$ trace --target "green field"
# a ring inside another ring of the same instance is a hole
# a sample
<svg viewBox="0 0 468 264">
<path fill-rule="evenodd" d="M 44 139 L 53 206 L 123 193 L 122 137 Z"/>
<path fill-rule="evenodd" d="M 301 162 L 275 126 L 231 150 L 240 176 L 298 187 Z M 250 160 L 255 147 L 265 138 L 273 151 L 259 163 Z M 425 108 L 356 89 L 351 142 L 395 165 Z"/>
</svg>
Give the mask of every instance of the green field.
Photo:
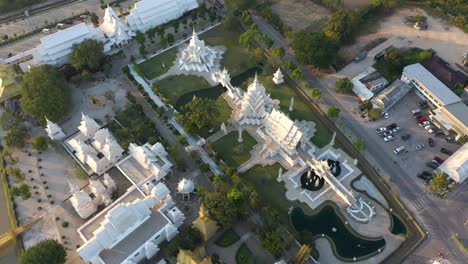
<svg viewBox="0 0 468 264">
<path fill-rule="evenodd" d="M 202 89 L 209 88 L 210 85 L 204 78 L 196 76 L 176 75 L 170 76 L 154 84 L 159 92 L 166 98 L 171 105 L 175 105 L 180 96 L 184 95 L 186 93 Z"/>
<path fill-rule="evenodd" d="M 256 264 L 255 257 L 246 245 L 245 243 L 241 245 L 241 246 L 237 252 L 236 255 L 236 263 L 239 264 Z"/>
<path fill-rule="evenodd" d="M 167 72 L 168 70 L 173 64 L 176 58 L 177 53 L 178 49 L 175 47 L 164 52 L 158 55 L 139 64 L 135 65 L 138 72 L 140 74 L 146 79 L 151 80 Z M 163 63 L 164 65 L 166 67 L 163 67 Z"/>
<path fill-rule="evenodd" d="M 250 152 L 257 143 L 256 141 L 248 132 L 244 131 L 242 133 L 243 142 L 241 143 L 237 142 L 238 136 L 238 132 L 234 131 L 224 136 L 218 140 L 213 143 L 213 148 L 223 161 L 224 160 L 230 167 L 237 167 L 249 160 L 251 156 Z"/>
</svg>

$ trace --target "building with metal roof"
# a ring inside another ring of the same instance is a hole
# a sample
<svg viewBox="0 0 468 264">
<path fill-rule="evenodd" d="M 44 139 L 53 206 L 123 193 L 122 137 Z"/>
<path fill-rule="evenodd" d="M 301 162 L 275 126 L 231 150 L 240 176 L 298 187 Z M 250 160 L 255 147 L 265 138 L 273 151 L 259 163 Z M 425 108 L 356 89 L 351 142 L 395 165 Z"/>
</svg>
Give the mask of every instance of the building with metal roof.
<svg viewBox="0 0 468 264">
<path fill-rule="evenodd" d="M 446 132 L 451 132 L 455 133 L 459 136 L 468 135 L 468 107 L 462 101 L 447 105 L 443 107 L 438 108 L 431 111 L 432 113 L 430 117 L 434 124 Z"/>
<path fill-rule="evenodd" d="M 370 101 L 375 105 L 375 106 L 384 110 L 388 110 L 406 95 L 412 88 L 411 86 L 400 80 L 396 80 L 389 86 L 379 94 Z"/>
<path fill-rule="evenodd" d="M 468 176 L 468 143 L 465 143 L 461 148 L 452 155 L 443 163 L 439 166 L 437 170 L 444 172 L 451 178 L 458 183 L 463 182 Z"/>
</svg>

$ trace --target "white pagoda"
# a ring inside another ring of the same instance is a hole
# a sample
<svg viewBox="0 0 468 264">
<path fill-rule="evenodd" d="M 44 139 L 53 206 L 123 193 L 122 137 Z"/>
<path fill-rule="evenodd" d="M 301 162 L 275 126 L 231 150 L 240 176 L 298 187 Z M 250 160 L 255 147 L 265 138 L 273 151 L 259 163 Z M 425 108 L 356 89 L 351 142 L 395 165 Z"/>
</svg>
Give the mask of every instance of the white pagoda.
<svg viewBox="0 0 468 264">
<path fill-rule="evenodd" d="M 103 21 L 99 28 L 102 32 L 104 32 L 109 41 L 106 45 L 113 46 L 121 47 L 124 45 L 128 44 L 131 40 L 136 34 L 122 21 L 120 19 L 116 14 L 112 8 L 109 5 L 105 10 L 105 14 L 103 18 Z"/>
<path fill-rule="evenodd" d="M 45 131 L 46 131 L 49 138 L 53 140 L 61 140 L 66 137 L 64 133 L 59 125 L 53 122 L 46 118 L 46 121 L 47 123 Z"/>
<path fill-rule="evenodd" d="M 195 189 L 195 185 L 192 179 L 182 178 L 184 179 L 180 180 L 177 186 L 177 188 L 178 192 L 182 194 L 184 197 L 185 200 L 185 197 L 190 197 L 190 193 L 191 195 L 193 193 Z"/>
<path fill-rule="evenodd" d="M 265 119 L 264 126 L 265 131 L 270 137 L 273 140 L 281 146 L 289 155 L 293 155 L 295 153 L 297 145 L 301 140 L 303 135 L 301 130 L 299 128 L 291 119 L 279 110 L 274 109 Z"/>
<path fill-rule="evenodd" d="M 66 146 L 81 164 L 81 165 L 89 174 L 94 173 L 101 175 L 108 170 L 122 158 L 124 150 L 121 147 L 110 133 L 107 128 L 100 128 L 96 121 L 84 114 L 82 114 L 82 119 L 79 126 L 78 125 L 79 132 L 75 134 L 72 138 L 66 141 Z"/>
<path fill-rule="evenodd" d="M 179 62 L 178 68 L 185 71 L 209 72 L 216 67 L 215 66 L 216 60 L 219 54 L 219 52 L 215 49 L 205 45 L 204 41 L 199 39 L 197 34 L 195 30 L 193 30 L 192 38 L 190 40 L 189 44 L 186 48 L 182 50 L 179 56 Z"/>
<path fill-rule="evenodd" d="M 239 124 L 258 125 L 263 124 L 264 117 L 273 109 L 273 104 L 271 98 L 267 95 L 265 87 L 258 81 L 257 75 L 255 75 L 255 79 L 248 87 L 247 91 L 244 95 L 240 103 L 240 107 L 238 115 Z"/>
<path fill-rule="evenodd" d="M 279 85 L 283 83 L 284 83 L 284 79 L 283 79 L 284 77 L 279 67 L 278 70 L 274 73 L 273 78 L 274 79 L 272 79 L 275 84 Z"/>
<path fill-rule="evenodd" d="M 85 219 L 92 215 L 93 213 L 97 211 L 97 207 L 100 203 L 93 200 L 88 193 L 83 190 L 81 190 L 75 185 L 69 182 L 68 182 L 71 194 L 70 201 L 75 210 L 82 219 Z"/>
</svg>

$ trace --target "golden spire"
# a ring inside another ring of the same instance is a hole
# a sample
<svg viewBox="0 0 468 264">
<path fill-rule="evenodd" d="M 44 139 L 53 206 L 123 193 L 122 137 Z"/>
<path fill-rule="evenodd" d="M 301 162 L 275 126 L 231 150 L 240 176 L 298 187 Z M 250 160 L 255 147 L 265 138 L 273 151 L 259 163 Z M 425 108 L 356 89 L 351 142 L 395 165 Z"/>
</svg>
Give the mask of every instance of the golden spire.
<svg viewBox="0 0 468 264">
<path fill-rule="evenodd" d="M 206 209 L 203 204 L 200 205 L 199 214 L 199 218 L 203 218 L 208 217 L 206 210 Z"/>
<path fill-rule="evenodd" d="M 296 255 L 295 260 L 295 262 L 298 264 L 302 264 L 306 262 L 310 255 L 311 251 L 311 247 L 309 245 L 303 244 L 300 249 Z"/>
</svg>

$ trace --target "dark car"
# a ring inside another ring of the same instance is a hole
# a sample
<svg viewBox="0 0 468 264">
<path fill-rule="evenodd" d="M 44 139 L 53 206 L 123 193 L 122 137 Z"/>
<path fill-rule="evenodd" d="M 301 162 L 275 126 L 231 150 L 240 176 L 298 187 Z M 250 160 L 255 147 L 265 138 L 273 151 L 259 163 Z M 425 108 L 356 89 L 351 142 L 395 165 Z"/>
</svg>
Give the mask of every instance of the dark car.
<svg viewBox="0 0 468 264">
<path fill-rule="evenodd" d="M 447 149 L 443 148 L 441 148 L 440 151 L 441 152 L 447 155 L 449 155 L 449 156 L 453 154 L 453 152 Z"/>
<path fill-rule="evenodd" d="M 388 129 L 386 130 L 391 130 L 397 127 L 397 124 L 393 123 L 391 124 L 386 127 Z"/>
<path fill-rule="evenodd" d="M 422 117 L 422 114 L 420 113 L 416 113 L 412 116 L 417 119 Z"/>
<path fill-rule="evenodd" d="M 422 171 L 421 174 L 427 176 L 432 176 L 432 173 L 431 173 L 427 171 Z"/>
<path fill-rule="evenodd" d="M 434 147 L 435 145 L 434 140 L 432 138 L 428 138 L 428 143 L 430 147 Z"/>
<path fill-rule="evenodd" d="M 434 160 L 435 160 L 440 164 L 441 164 L 446 160 L 441 159 L 440 157 L 434 156 Z"/>
<path fill-rule="evenodd" d="M 405 134 L 401 136 L 401 138 L 402 140 L 406 140 L 410 138 L 410 134 Z"/>
<path fill-rule="evenodd" d="M 439 165 L 436 164 L 432 162 L 426 162 L 426 164 L 425 165 L 430 168 L 435 169 L 437 169 Z"/>
</svg>

